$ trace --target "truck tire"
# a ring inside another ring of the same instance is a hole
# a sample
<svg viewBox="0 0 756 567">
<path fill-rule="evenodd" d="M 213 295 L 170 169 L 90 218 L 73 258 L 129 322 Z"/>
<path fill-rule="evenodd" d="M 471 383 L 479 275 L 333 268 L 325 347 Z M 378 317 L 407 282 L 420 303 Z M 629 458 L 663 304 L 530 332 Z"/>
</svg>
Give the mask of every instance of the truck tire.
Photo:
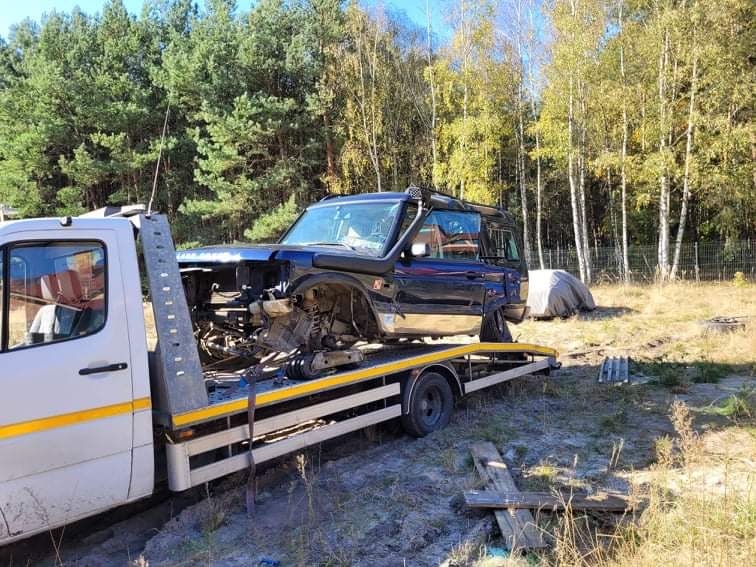
<svg viewBox="0 0 756 567">
<path fill-rule="evenodd" d="M 509 343 L 513 342 L 513 338 L 507 324 L 501 309 L 497 309 L 486 317 L 483 322 L 480 334 L 480 342 L 486 342 Z"/>
<path fill-rule="evenodd" d="M 407 433 L 416 437 L 422 437 L 434 431 L 444 428 L 450 421 L 454 406 L 454 396 L 451 387 L 445 377 L 435 372 L 428 372 L 420 375 L 412 391 L 408 406 L 408 413 L 402 415 L 402 425 Z"/>
</svg>

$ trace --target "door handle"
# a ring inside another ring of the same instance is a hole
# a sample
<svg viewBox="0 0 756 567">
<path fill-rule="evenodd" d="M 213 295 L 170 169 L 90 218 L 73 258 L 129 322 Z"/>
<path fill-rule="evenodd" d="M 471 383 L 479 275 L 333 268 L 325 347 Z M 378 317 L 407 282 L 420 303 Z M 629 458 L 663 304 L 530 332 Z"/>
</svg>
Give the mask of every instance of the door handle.
<svg viewBox="0 0 756 567">
<path fill-rule="evenodd" d="M 89 375 L 93 374 L 124 370 L 128 368 L 128 364 L 126 362 L 122 362 L 103 366 L 90 368 L 84 368 L 79 370 L 79 375 Z"/>
<path fill-rule="evenodd" d="M 469 279 L 481 279 L 483 278 L 483 274 L 479 272 L 473 271 L 467 271 L 465 276 Z"/>
</svg>

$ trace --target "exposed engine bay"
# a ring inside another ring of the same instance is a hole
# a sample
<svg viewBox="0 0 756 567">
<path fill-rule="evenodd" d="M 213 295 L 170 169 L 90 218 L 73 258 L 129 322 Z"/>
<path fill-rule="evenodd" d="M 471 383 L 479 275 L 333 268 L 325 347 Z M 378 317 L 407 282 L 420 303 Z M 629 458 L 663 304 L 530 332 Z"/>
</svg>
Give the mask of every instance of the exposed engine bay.
<svg viewBox="0 0 756 567">
<path fill-rule="evenodd" d="M 279 353 L 291 360 L 287 372 L 294 377 L 309 378 L 311 374 L 329 367 L 361 362 L 360 353 L 348 349 L 358 341 L 375 339 L 379 332 L 364 295 L 350 286 L 338 283 L 321 283 L 290 290 L 288 262 L 269 261 L 216 264 L 211 267 L 190 267 L 182 269 L 182 279 L 202 362 L 206 369 L 225 370 L 244 368 L 273 353 Z"/>
</svg>

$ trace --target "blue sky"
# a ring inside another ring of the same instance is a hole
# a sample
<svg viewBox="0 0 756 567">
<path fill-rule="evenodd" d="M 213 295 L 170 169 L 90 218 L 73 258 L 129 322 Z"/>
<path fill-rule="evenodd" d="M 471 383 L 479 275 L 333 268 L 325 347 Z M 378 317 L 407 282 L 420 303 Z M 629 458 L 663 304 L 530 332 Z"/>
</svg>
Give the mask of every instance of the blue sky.
<svg viewBox="0 0 756 567">
<path fill-rule="evenodd" d="M 99 13 L 107 0 L 0 0 L 0 36 L 7 37 L 11 26 L 27 18 L 37 21 L 41 20 L 43 14 L 56 10 L 62 12 L 70 12 L 76 5 L 87 14 Z M 383 4 L 394 10 L 404 11 L 408 17 L 419 25 L 425 28 L 426 20 L 426 0 L 383 0 Z M 433 20 L 432 26 L 441 37 L 448 36 L 448 27 L 444 22 L 443 9 L 448 3 L 444 0 L 430 0 L 431 11 Z M 124 5 L 131 12 L 137 14 L 141 11 L 143 0 L 123 0 Z M 236 0 L 239 11 L 247 11 L 254 0 Z M 367 0 L 366 4 L 373 5 L 381 2 L 374 0 Z M 203 0 L 196 0 L 200 5 L 204 4 Z"/>
</svg>

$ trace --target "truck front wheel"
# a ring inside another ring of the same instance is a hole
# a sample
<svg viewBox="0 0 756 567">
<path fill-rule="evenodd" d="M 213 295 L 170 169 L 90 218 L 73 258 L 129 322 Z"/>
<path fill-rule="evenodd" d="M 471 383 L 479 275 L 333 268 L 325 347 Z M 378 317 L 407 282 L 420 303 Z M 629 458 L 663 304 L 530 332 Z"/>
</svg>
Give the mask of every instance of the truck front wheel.
<svg viewBox="0 0 756 567">
<path fill-rule="evenodd" d="M 402 423 L 406 432 L 416 437 L 422 437 L 432 432 L 444 428 L 449 422 L 454 408 L 454 396 L 451 388 L 445 377 L 435 372 L 427 372 L 420 376 L 412 390 L 407 413 L 402 415 Z"/>
</svg>

